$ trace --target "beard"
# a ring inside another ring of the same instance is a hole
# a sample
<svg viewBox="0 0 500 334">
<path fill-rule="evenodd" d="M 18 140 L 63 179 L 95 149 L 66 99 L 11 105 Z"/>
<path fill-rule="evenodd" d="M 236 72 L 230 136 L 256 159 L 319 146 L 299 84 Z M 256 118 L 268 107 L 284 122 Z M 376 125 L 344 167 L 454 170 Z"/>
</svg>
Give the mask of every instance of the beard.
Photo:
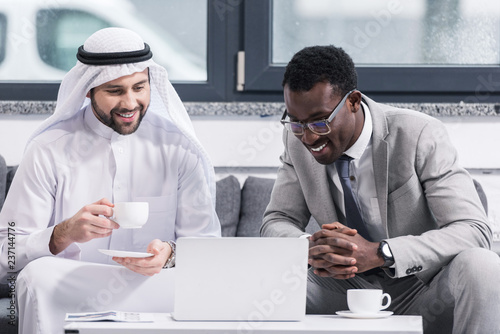
<svg viewBox="0 0 500 334">
<path fill-rule="evenodd" d="M 138 129 L 143 118 L 146 112 L 146 107 L 142 104 L 140 104 L 131 110 L 122 108 L 114 108 L 110 110 L 109 114 L 105 112 L 100 108 L 91 94 L 91 104 L 94 112 L 98 119 L 104 124 L 112 129 L 116 132 L 122 135 L 128 135 L 134 133 Z M 137 118 L 134 122 L 130 122 L 126 123 L 116 121 L 115 118 L 117 114 L 123 114 L 131 112 L 138 112 L 139 114 Z"/>
</svg>

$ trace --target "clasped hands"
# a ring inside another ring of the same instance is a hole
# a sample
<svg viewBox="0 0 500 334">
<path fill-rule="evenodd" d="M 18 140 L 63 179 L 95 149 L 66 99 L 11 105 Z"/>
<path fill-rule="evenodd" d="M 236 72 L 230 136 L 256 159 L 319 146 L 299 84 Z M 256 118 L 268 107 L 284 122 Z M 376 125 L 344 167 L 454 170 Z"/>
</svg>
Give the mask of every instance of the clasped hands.
<svg viewBox="0 0 500 334">
<path fill-rule="evenodd" d="M 111 235 L 114 229 L 118 229 L 119 225 L 109 218 L 113 216 L 113 204 L 108 199 L 104 198 L 96 202 L 85 206 L 72 217 L 62 222 L 55 226 L 50 241 L 49 248 L 53 255 L 57 255 L 74 242 L 83 243 L 87 242 L 93 239 L 107 237 Z M 155 255 L 145 258 L 117 257 L 113 257 L 114 261 L 124 266 L 133 271 L 146 276 L 151 276 L 160 272 L 172 252 L 170 245 L 158 239 L 155 239 L 149 243 L 146 251 Z"/>
<path fill-rule="evenodd" d="M 347 279 L 352 278 L 357 274 L 383 265 L 383 261 L 377 254 L 379 242 L 370 242 L 357 233 L 357 230 L 345 226 L 337 222 L 322 225 L 322 229 L 309 237 L 309 263 L 314 269 L 315 274 L 322 277 L 331 277 L 337 279 Z"/>
</svg>

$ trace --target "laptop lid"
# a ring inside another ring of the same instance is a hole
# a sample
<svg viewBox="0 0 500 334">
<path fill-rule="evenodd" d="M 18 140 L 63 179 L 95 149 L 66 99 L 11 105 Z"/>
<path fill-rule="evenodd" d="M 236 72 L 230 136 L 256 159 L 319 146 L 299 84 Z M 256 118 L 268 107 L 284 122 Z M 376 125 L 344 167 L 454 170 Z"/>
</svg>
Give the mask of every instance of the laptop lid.
<svg viewBox="0 0 500 334">
<path fill-rule="evenodd" d="M 238 321 L 242 322 L 265 321 L 298 321 L 305 318 L 307 270 L 308 240 L 300 238 L 259 238 L 226 237 L 222 238 L 178 238 L 177 243 L 175 296 L 173 317 L 177 320 L 200 321 Z"/>
</svg>

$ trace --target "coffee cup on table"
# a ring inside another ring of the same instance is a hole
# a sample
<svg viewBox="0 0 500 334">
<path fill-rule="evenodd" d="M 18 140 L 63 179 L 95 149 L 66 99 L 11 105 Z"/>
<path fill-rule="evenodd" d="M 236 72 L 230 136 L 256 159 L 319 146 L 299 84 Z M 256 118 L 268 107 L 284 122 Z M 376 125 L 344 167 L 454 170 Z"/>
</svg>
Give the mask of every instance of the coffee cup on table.
<svg viewBox="0 0 500 334">
<path fill-rule="evenodd" d="M 379 289 L 348 289 L 347 292 L 347 301 L 349 309 L 352 313 L 365 314 L 373 314 L 377 313 L 382 310 L 386 309 L 391 303 L 391 298 L 389 294 L 385 293 Z M 383 303 L 385 298 L 386 300 L 385 304 Z"/>
<path fill-rule="evenodd" d="M 149 214 L 149 202 L 120 202 L 114 204 L 112 220 L 119 224 L 121 228 L 140 228 L 147 222 Z"/>
</svg>

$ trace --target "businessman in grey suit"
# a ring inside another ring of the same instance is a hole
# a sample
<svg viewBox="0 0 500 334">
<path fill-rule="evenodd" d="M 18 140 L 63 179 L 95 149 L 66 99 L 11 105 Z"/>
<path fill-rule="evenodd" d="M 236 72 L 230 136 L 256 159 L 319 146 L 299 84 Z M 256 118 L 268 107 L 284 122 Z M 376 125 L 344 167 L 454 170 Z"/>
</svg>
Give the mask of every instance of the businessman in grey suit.
<svg viewBox="0 0 500 334">
<path fill-rule="evenodd" d="M 347 309 L 346 290 L 354 288 L 371 288 L 382 289 L 393 297 L 390 309 L 396 314 L 418 314 L 423 316 L 425 333 L 500 333 L 500 259 L 490 248 L 492 232 L 470 175 L 458 163 L 458 157 L 441 122 L 424 114 L 377 103 L 357 90 L 357 76 L 352 59 L 341 49 L 330 45 L 304 48 L 296 54 L 287 66 L 283 82 L 286 109 L 282 119 L 285 129 L 283 136 L 285 148 L 270 202 L 265 212 L 261 234 L 268 237 L 306 237 L 310 239 L 307 312 L 325 314 Z M 322 228 L 311 236 L 303 232 L 312 215 Z M 341 160 L 347 161 L 349 181 L 340 181 Z M 356 220 L 351 203 L 360 218 Z M 350 188 L 344 188 L 345 183 L 350 181 Z M 348 203 L 349 195 L 355 199 Z"/>
</svg>

